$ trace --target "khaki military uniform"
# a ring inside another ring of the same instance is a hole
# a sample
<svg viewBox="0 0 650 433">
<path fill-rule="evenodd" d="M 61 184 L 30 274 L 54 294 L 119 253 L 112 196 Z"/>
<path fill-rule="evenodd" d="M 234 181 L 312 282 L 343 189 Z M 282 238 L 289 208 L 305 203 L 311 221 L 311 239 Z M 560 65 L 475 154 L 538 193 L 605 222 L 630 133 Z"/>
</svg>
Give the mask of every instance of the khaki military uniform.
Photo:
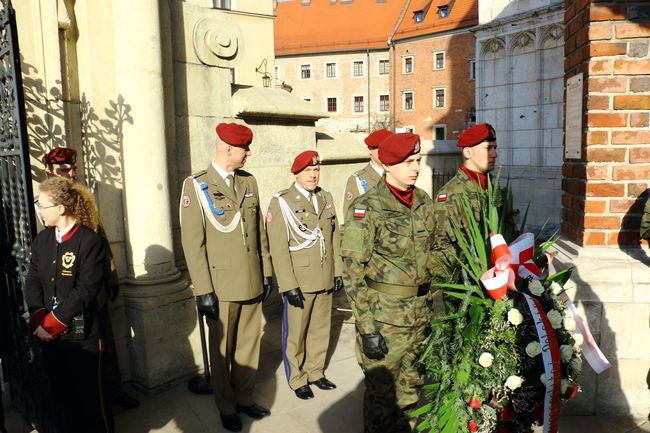
<svg viewBox="0 0 650 433">
<path fill-rule="evenodd" d="M 258 366 L 260 345 L 262 277 L 271 277 L 272 271 L 264 223 L 260 207 L 257 183 L 252 175 L 242 170 L 235 170 L 235 193 L 211 164 L 207 170 L 189 177 L 184 182 L 180 206 L 181 240 L 195 296 L 215 293 L 219 301 L 219 321 L 208 319 L 211 371 L 215 400 L 222 415 L 235 414 L 235 405 L 253 405 L 254 378 Z"/>
<path fill-rule="evenodd" d="M 281 191 L 272 198 L 267 215 L 267 231 L 273 264 L 281 293 L 299 287 L 304 296 L 304 308 L 297 308 L 285 301 L 283 307 L 283 357 L 288 383 L 293 390 L 323 378 L 331 325 L 332 290 L 334 277 L 342 275 L 342 264 L 340 254 L 340 236 L 337 218 L 331 194 L 319 188 L 315 191 L 317 210 L 294 185 L 288 189 Z"/>
<path fill-rule="evenodd" d="M 352 174 L 348 179 L 346 184 L 344 202 L 344 213 L 347 213 L 350 203 L 357 197 L 365 193 L 378 184 L 383 179 L 378 173 L 369 162 L 365 167 Z"/>
<path fill-rule="evenodd" d="M 399 202 L 383 181 L 376 187 L 353 201 L 347 213 L 342 243 L 342 254 L 344 262 L 344 285 L 355 318 L 357 331 L 357 355 L 365 375 L 364 418 L 365 432 L 393 432 L 399 430 L 398 425 L 405 423 L 402 409 L 417 402 L 421 378 L 414 365 L 420 352 L 420 346 L 426 335 L 429 322 L 433 316 L 430 287 L 432 263 L 431 254 L 434 227 L 432 201 L 423 190 L 416 188 L 413 205 L 411 209 Z M 380 331 L 388 347 L 388 352 L 383 360 L 367 359 L 361 348 L 361 335 Z"/>
<path fill-rule="evenodd" d="M 650 197 L 646 202 L 644 212 L 641 220 L 640 229 L 640 235 L 641 239 L 650 240 Z"/>
</svg>

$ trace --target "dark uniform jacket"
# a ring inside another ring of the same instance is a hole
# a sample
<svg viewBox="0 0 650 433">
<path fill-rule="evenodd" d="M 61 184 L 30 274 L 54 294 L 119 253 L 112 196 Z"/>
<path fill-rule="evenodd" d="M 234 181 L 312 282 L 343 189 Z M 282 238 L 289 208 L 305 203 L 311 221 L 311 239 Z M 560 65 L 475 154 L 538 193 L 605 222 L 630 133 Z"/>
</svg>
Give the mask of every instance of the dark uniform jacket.
<svg viewBox="0 0 650 433">
<path fill-rule="evenodd" d="M 26 301 L 31 315 L 31 324 L 34 329 L 40 325 L 52 335 L 61 335 L 61 341 L 69 340 L 71 336 L 64 334 L 70 326 L 74 316 L 84 311 L 89 322 L 87 338 L 83 344 L 95 347 L 99 334 L 99 324 L 93 318 L 97 311 L 97 298 L 103 285 L 103 277 L 105 262 L 104 240 L 96 233 L 80 225 L 77 230 L 66 240 L 61 243 L 56 241 L 54 228 L 46 228 L 37 235 L 33 242 L 31 262 L 25 284 Z M 59 304 L 54 308 L 54 297 Z"/>
<path fill-rule="evenodd" d="M 640 235 L 641 239 L 650 240 L 650 197 L 646 202 L 645 207 L 640 226 Z"/>
</svg>

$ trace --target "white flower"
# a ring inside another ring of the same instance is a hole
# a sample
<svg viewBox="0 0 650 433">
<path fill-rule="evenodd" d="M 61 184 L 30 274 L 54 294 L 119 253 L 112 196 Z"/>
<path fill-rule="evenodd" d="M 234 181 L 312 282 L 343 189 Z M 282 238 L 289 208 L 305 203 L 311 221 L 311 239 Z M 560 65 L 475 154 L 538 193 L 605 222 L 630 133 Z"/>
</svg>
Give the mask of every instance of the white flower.
<svg viewBox="0 0 650 433">
<path fill-rule="evenodd" d="M 573 347 L 569 345 L 562 345 L 560 346 L 561 360 L 564 362 L 569 362 L 571 359 L 573 355 Z"/>
<path fill-rule="evenodd" d="M 552 327 L 555 329 L 559 329 L 562 325 L 563 318 L 561 313 L 554 309 L 549 312 L 548 311 L 547 317 L 551 323 Z"/>
<path fill-rule="evenodd" d="M 520 377 L 515 375 L 511 375 L 506 379 L 505 386 L 511 390 L 514 390 L 520 387 L 524 380 Z"/>
<path fill-rule="evenodd" d="M 575 375 L 579 375 L 581 371 L 582 367 L 582 361 L 580 357 L 574 357 L 570 362 L 569 364 L 570 368 Z"/>
<path fill-rule="evenodd" d="M 563 326 L 566 331 L 571 332 L 575 331 L 576 329 L 576 323 L 574 318 L 571 312 L 567 311 L 566 310 L 563 320 Z"/>
<path fill-rule="evenodd" d="M 487 368 L 491 366 L 493 362 L 494 358 L 491 354 L 487 352 L 483 352 L 479 357 L 478 363 L 483 367 Z"/>
<path fill-rule="evenodd" d="M 550 287 L 551 291 L 552 294 L 556 296 L 560 294 L 564 290 L 562 286 L 555 282 L 552 282 Z"/>
<path fill-rule="evenodd" d="M 518 325 L 523 322 L 523 317 L 521 313 L 515 308 L 513 308 L 509 310 L 507 314 L 508 320 L 511 324 L 516 325 L 514 326 Z"/>
<path fill-rule="evenodd" d="M 540 375 L 540 379 L 541 383 L 545 386 L 547 386 L 548 382 L 548 379 L 546 374 L 544 373 Z"/>
<path fill-rule="evenodd" d="M 541 346 L 539 342 L 535 341 L 533 342 L 532 342 L 527 345 L 525 350 L 528 356 L 532 358 L 540 354 L 542 350 L 541 351 Z"/>
<path fill-rule="evenodd" d="M 572 338 L 574 339 L 574 347 L 579 347 L 584 343 L 584 339 L 583 335 L 579 332 L 577 332 L 572 334 Z"/>
<path fill-rule="evenodd" d="M 531 280 L 528 284 L 528 289 L 532 294 L 536 296 L 540 296 L 544 293 L 545 289 L 544 287 L 539 280 Z"/>
<path fill-rule="evenodd" d="M 565 394 L 567 390 L 568 386 L 568 381 L 564 379 L 562 379 L 561 382 L 561 394 Z"/>
</svg>

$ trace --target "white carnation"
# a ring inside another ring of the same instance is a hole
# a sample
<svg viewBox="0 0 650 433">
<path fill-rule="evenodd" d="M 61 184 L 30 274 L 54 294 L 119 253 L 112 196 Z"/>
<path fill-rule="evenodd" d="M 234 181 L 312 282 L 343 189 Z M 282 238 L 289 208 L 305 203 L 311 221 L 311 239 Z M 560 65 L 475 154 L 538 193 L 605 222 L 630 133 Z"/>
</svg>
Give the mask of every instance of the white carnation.
<svg viewBox="0 0 650 433">
<path fill-rule="evenodd" d="M 507 313 L 508 321 L 515 326 L 521 324 L 523 320 L 523 317 L 519 310 L 515 308 L 511 308 Z"/>
<path fill-rule="evenodd" d="M 552 282 L 550 287 L 551 291 L 552 294 L 556 296 L 560 294 L 564 290 L 562 286 L 555 282 Z"/>
<path fill-rule="evenodd" d="M 505 386 L 511 390 L 514 390 L 520 387 L 524 380 L 520 377 L 515 375 L 511 375 L 506 379 Z"/>
<path fill-rule="evenodd" d="M 546 386 L 547 386 L 548 382 L 547 374 L 543 373 L 540 375 L 540 380 L 543 385 Z"/>
<path fill-rule="evenodd" d="M 479 357 L 478 361 L 481 366 L 487 368 L 491 366 L 493 362 L 494 358 L 491 354 L 487 352 L 483 352 Z"/>
<path fill-rule="evenodd" d="M 577 332 L 575 333 L 573 333 L 572 336 L 574 340 L 574 347 L 580 347 L 584 342 L 584 338 L 582 334 L 583 333 Z"/>
<path fill-rule="evenodd" d="M 575 375 L 579 375 L 581 372 L 582 366 L 582 362 L 581 358 L 577 357 L 574 357 L 570 362 L 569 364 L 570 368 Z"/>
<path fill-rule="evenodd" d="M 569 362 L 571 359 L 573 355 L 573 347 L 570 345 L 562 345 L 560 346 L 561 360 L 564 362 Z"/>
<path fill-rule="evenodd" d="M 535 341 L 533 342 L 532 342 L 527 345 L 525 350 L 528 356 L 532 358 L 540 354 L 542 350 L 541 348 L 541 344 L 539 342 Z"/>
<path fill-rule="evenodd" d="M 576 324 L 575 320 L 573 316 L 569 311 L 568 314 L 565 315 L 563 319 L 563 326 L 566 331 L 571 332 L 575 331 L 576 329 Z"/>
<path fill-rule="evenodd" d="M 549 312 L 548 311 L 547 317 L 551 323 L 551 324 L 554 329 L 558 329 L 562 326 L 563 318 L 561 313 L 554 309 Z"/>
<path fill-rule="evenodd" d="M 545 289 L 541 282 L 538 280 L 531 280 L 528 284 L 528 288 L 531 293 L 536 296 L 540 296 L 544 293 Z"/>
</svg>

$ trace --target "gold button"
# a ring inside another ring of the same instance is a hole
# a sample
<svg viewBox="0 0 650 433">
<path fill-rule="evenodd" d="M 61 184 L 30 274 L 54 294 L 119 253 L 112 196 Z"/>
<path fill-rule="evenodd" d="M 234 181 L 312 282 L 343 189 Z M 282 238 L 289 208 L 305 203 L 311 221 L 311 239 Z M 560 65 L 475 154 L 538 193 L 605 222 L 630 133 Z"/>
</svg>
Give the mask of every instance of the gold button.
<svg viewBox="0 0 650 433">
<path fill-rule="evenodd" d="M 55 279 L 53 276 L 51 279 L 51 282 L 54 282 L 55 280 Z"/>
</svg>

